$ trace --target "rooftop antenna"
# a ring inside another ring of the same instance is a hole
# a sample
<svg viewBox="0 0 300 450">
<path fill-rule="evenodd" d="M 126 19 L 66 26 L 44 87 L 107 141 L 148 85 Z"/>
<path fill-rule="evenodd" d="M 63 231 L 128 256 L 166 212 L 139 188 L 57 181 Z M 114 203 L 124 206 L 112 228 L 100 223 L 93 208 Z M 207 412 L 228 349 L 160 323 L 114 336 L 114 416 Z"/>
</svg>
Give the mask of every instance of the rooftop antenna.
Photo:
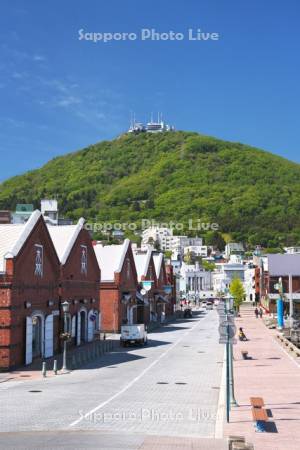
<svg viewBox="0 0 300 450">
<path fill-rule="evenodd" d="M 130 111 L 130 123 L 132 129 L 133 127 L 133 113 L 131 109 Z"/>
</svg>

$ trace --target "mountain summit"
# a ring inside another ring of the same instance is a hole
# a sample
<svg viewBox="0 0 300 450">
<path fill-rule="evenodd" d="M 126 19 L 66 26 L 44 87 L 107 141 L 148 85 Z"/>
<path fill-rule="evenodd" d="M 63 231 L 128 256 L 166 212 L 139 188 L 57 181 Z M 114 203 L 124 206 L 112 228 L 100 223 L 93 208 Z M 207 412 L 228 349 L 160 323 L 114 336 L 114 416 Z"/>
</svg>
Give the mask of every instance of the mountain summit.
<svg viewBox="0 0 300 450">
<path fill-rule="evenodd" d="M 101 142 L 79 151 L 55 158 L 41 168 L 7 180 L 0 185 L 0 209 L 14 209 L 17 203 L 34 203 L 38 208 L 42 197 L 55 197 L 59 200 L 60 210 L 64 215 L 75 219 L 81 216 L 94 221 L 128 222 L 152 219 L 159 221 L 178 221 L 187 224 L 189 219 L 199 219 L 203 222 L 219 223 L 220 232 L 229 233 L 236 240 L 246 241 L 253 245 L 277 246 L 283 243 L 290 245 L 300 243 L 300 165 L 270 153 L 245 145 L 225 141 L 191 132 L 125 134 L 114 140 Z"/>
</svg>

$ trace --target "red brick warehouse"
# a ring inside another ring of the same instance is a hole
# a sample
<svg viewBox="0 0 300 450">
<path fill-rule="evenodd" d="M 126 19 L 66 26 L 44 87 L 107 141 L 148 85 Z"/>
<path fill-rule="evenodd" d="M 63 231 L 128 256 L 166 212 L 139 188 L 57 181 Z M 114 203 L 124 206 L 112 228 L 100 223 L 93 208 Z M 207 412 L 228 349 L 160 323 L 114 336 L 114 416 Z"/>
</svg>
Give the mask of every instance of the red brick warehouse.
<svg viewBox="0 0 300 450">
<path fill-rule="evenodd" d="M 69 302 L 68 331 L 71 335 L 73 345 L 79 345 L 82 343 L 93 341 L 95 333 L 100 329 L 101 318 L 99 314 L 100 269 L 95 254 L 89 232 L 84 227 L 84 220 L 82 217 L 76 225 L 52 226 L 47 226 L 60 261 L 60 273 L 59 294 L 60 302 Z M 60 308 L 61 320 L 63 320 L 63 315 L 62 310 Z"/>
<path fill-rule="evenodd" d="M 46 226 L 40 212 L 35 210 L 26 224 L 0 225 L 0 369 L 5 370 L 25 364 L 29 364 L 36 358 L 48 358 L 60 350 L 60 333 L 64 330 L 61 302 L 68 301 L 71 310 L 68 316 L 68 330 L 73 338 L 73 343 L 79 345 L 94 338 L 94 333 L 100 325 L 98 296 L 99 292 L 100 272 L 89 234 L 84 228 L 84 220 L 80 219 L 76 226 Z"/>
<path fill-rule="evenodd" d="M 0 225 L 0 368 L 3 370 L 31 363 L 33 358 L 43 356 L 47 357 L 52 355 L 57 348 L 58 342 L 53 340 L 54 333 L 59 327 L 59 278 L 60 264 L 48 231 L 40 212 L 35 210 L 26 224 Z"/>
<path fill-rule="evenodd" d="M 110 332 L 116 332 L 120 331 L 122 323 L 136 323 L 140 314 L 138 312 L 143 306 L 138 298 L 141 297 L 137 292 L 138 281 L 130 240 L 126 239 L 122 245 L 113 245 L 103 246 L 97 243 L 94 247 L 98 262 L 101 269 L 101 281 L 100 294 L 101 316 L 102 320 L 101 325 L 103 331 Z"/>
</svg>

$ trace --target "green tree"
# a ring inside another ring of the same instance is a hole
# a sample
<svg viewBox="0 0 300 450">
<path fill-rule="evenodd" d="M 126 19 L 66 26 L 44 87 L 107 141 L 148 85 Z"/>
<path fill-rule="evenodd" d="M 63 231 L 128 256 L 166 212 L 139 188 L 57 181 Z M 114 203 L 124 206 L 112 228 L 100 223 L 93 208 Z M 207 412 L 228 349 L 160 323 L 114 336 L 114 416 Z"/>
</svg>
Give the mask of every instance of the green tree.
<svg viewBox="0 0 300 450">
<path fill-rule="evenodd" d="M 230 292 L 234 300 L 234 308 L 238 311 L 245 297 L 245 291 L 242 283 L 240 279 L 238 278 L 234 278 L 230 284 Z"/>
<path fill-rule="evenodd" d="M 216 267 L 215 263 L 207 261 L 203 260 L 205 261 L 202 261 L 202 267 L 207 271 L 212 272 L 214 271 Z"/>
<path fill-rule="evenodd" d="M 210 245 L 220 250 L 221 251 L 223 251 L 225 248 L 226 243 L 221 233 L 217 231 L 211 231 L 206 234 L 205 241 L 206 245 Z"/>
</svg>

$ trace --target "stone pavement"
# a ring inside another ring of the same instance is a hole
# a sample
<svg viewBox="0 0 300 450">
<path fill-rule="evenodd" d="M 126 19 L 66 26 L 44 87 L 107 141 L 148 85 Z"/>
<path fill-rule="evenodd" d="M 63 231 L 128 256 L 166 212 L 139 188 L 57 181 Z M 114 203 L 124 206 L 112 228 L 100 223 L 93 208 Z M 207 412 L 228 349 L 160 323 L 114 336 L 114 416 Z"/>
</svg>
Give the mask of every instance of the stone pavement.
<svg viewBox="0 0 300 450">
<path fill-rule="evenodd" d="M 254 308 L 248 306 L 241 309 L 241 318 L 236 319 L 236 327 L 242 327 L 249 341 L 245 342 L 238 342 L 234 347 L 234 365 L 235 397 L 240 407 L 232 408 L 230 423 L 225 426 L 225 435 L 240 435 L 245 436 L 246 440 L 253 443 L 255 450 L 300 450 L 300 368 L 296 361 L 283 350 L 275 340 L 276 331 L 267 329 L 262 320 L 254 317 Z M 255 432 L 251 411 L 250 396 L 258 396 L 263 397 L 267 408 L 271 410 L 272 416 L 269 420 L 268 425 L 269 432 L 263 433 Z M 242 360 L 241 350 L 247 350 L 252 359 Z"/>
<path fill-rule="evenodd" d="M 180 320 L 157 330 L 149 335 L 149 345 L 145 347 L 116 348 L 110 353 L 74 372 L 57 377 L 12 384 L 8 382 L 0 384 L 0 395 L 1 399 L 0 418 L 0 448 L 7 449 L 13 441 L 28 436 L 32 443 L 31 449 L 41 433 L 59 432 L 68 448 L 68 443 L 77 435 L 95 433 L 97 444 L 95 448 L 121 448 L 117 442 L 123 439 L 124 444 L 137 435 L 141 437 L 144 448 L 183 448 L 222 449 L 225 440 L 206 439 L 215 436 L 224 347 L 218 343 L 218 319 L 215 311 L 199 311 L 192 319 Z M 103 444 L 108 434 L 114 437 L 115 447 Z M 44 439 L 43 445 L 36 448 L 47 448 Z M 94 448 L 86 445 L 77 448 Z M 127 448 L 137 448 L 128 444 Z M 24 439 L 22 448 L 26 448 Z"/>
<path fill-rule="evenodd" d="M 44 432 L 2 433 L 1 435 L 0 448 L 4 450 L 64 450 L 68 449 L 73 450 L 86 450 L 90 449 L 97 450 L 176 450 L 228 450 L 228 445 L 226 440 L 222 439 L 197 438 L 166 436 L 148 436 L 136 433 L 135 434 L 123 433 L 114 434 L 94 431 L 68 431 L 63 432 L 59 431 L 57 432 Z"/>
<path fill-rule="evenodd" d="M 114 336 L 110 335 L 110 337 L 104 340 L 96 340 L 77 347 L 73 347 L 67 351 L 67 367 L 71 369 L 76 369 L 88 362 L 102 356 L 114 348 L 119 345 L 119 336 Z M 50 358 L 43 360 L 40 358 L 36 360 L 31 364 L 9 372 L 0 372 L 0 383 L 11 382 L 31 381 L 43 379 L 42 368 L 43 361 L 46 361 L 47 378 L 55 376 L 55 373 L 53 372 L 54 360 L 57 360 L 58 375 L 60 375 L 60 371 L 62 367 L 63 359 L 62 352 Z"/>
</svg>

